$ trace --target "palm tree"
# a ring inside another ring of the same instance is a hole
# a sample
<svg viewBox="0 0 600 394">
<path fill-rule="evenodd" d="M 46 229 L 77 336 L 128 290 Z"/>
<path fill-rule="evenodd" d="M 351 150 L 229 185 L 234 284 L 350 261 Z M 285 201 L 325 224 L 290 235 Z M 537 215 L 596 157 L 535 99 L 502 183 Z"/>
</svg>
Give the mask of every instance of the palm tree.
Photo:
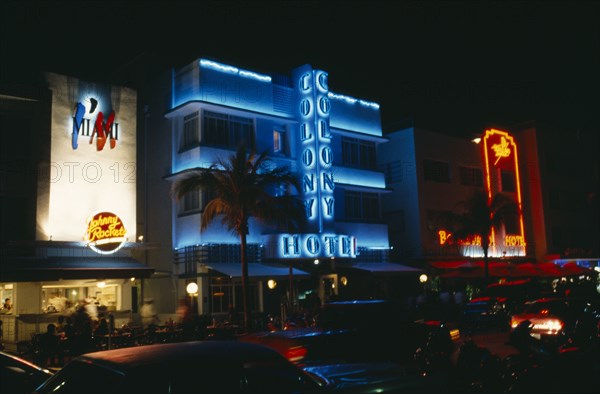
<svg viewBox="0 0 600 394">
<path fill-rule="evenodd" d="M 244 330 L 249 328 L 250 315 L 248 283 L 247 238 L 249 231 L 249 219 L 252 217 L 264 223 L 285 226 L 287 230 L 292 231 L 300 227 L 306 218 L 304 205 L 298 198 L 290 193 L 292 188 L 300 191 L 300 180 L 286 167 L 277 167 L 267 156 L 267 151 L 257 156 L 254 151 L 248 153 L 244 145 L 240 145 L 235 153 L 226 160 L 220 158 L 208 168 L 189 171 L 172 184 L 172 194 L 179 200 L 190 191 L 201 190 L 209 191 L 212 198 L 206 203 L 201 218 L 201 231 L 207 228 L 210 223 L 219 216 L 221 223 L 240 238 L 244 324 Z"/>
<path fill-rule="evenodd" d="M 494 229 L 499 230 L 510 218 L 514 218 L 520 211 L 518 205 L 512 198 L 505 194 L 501 193 L 497 193 L 490 199 L 482 191 L 478 190 L 471 195 L 468 199 L 457 204 L 457 210 L 450 215 L 450 225 L 454 239 L 465 239 L 478 236 L 481 238 L 481 244 L 484 255 L 484 275 L 486 284 L 489 283 L 489 259 L 488 255 L 490 243 L 490 235 Z"/>
</svg>

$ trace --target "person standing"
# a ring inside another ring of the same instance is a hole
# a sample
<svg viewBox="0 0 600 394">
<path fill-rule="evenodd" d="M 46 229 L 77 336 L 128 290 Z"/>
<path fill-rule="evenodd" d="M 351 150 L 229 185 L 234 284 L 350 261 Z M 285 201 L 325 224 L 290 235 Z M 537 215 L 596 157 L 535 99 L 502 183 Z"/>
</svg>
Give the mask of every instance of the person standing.
<svg viewBox="0 0 600 394">
<path fill-rule="evenodd" d="M 143 328 L 147 328 L 152 325 L 157 325 L 160 321 L 156 312 L 154 304 L 154 300 L 151 298 L 146 298 L 140 310 L 140 314 L 142 321 Z"/>
<path fill-rule="evenodd" d="M 189 300 L 186 298 L 181 298 L 179 301 L 179 305 L 176 312 L 179 317 L 179 321 L 183 332 L 182 333 L 184 340 L 194 340 L 194 319 L 192 314 Z"/>
</svg>

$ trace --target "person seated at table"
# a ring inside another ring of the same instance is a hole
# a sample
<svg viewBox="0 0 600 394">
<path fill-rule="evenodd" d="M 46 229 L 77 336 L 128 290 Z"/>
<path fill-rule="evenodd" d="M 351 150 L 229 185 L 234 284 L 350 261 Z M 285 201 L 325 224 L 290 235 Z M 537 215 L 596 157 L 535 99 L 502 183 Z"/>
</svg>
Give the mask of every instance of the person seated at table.
<svg viewBox="0 0 600 394">
<path fill-rule="evenodd" d="M 40 355 L 40 362 L 43 366 L 54 365 L 60 362 L 62 358 L 61 351 L 60 342 L 60 338 L 56 332 L 56 327 L 53 323 L 47 324 L 47 329 L 46 333 L 40 335 L 38 339 L 39 343 Z"/>
</svg>

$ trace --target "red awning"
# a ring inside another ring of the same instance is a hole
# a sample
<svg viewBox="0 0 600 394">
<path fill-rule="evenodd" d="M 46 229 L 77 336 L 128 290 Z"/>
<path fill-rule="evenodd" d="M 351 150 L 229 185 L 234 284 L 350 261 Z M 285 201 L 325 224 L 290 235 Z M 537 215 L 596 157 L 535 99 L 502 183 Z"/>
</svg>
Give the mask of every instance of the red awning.
<svg viewBox="0 0 600 394">
<path fill-rule="evenodd" d="M 494 261 L 490 261 L 488 264 L 489 273 L 490 277 L 523 278 L 539 277 L 552 278 L 557 278 L 562 276 L 583 275 L 594 273 L 592 270 L 578 266 L 574 263 L 568 263 L 562 268 L 552 263 L 514 263 Z M 477 261 L 461 266 L 456 265 L 456 269 L 447 269 L 447 272 L 442 273 L 439 277 L 448 278 L 481 278 L 485 276 L 484 261 Z"/>
<path fill-rule="evenodd" d="M 458 260 L 456 261 L 436 261 L 428 263 L 432 266 L 432 267 L 440 269 L 452 269 L 465 268 L 469 268 L 473 267 L 473 263 L 469 261 L 465 260 Z"/>
</svg>

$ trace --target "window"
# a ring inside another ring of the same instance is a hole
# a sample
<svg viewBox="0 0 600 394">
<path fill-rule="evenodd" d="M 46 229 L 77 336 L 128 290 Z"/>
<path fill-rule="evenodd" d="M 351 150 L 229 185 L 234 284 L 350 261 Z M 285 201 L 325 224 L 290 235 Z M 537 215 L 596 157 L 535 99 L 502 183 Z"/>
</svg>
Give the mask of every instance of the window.
<svg viewBox="0 0 600 394">
<path fill-rule="evenodd" d="M 237 308 L 237 313 L 239 314 L 244 313 L 239 309 L 243 304 L 243 293 L 241 284 L 235 283 L 227 277 L 219 276 L 211 278 L 209 290 L 210 292 L 210 307 L 211 313 L 226 313 L 230 311 L 230 304 Z M 259 299 L 258 292 L 258 286 L 254 283 L 249 283 L 248 286 L 250 311 L 259 309 L 258 301 Z"/>
<path fill-rule="evenodd" d="M 183 202 L 182 213 L 189 213 L 200 210 L 200 190 L 193 190 L 184 195 Z"/>
<path fill-rule="evenodd" d="M 424 160 L 423 164 L 424 176 L 424 180 L 429 181 L 437 182 L 450 183 L 450 177 L 449 164 L 445 162 L 436 161 L 432 160 Z"/>
<path fill-rule="evenodd" d="M 387 184 L 394 183 L 399 183 L 403 181 L 403 166 L 401 160 L 397 160 L 390 162 L 380 166 L 380 170 L 385 173 L 385 179 Z"/>
<path fill-rule="evenodd" d="M 216 197 L 216 192 L 215 194 L 213 190 L 203 189 L 201 193 L 202 201 L 202 210 L 204 210 L 205 209 L 207 204 Z"/>
<path fill-rule="evenodd" d="M 289 155 L 289 151 L 286 132 L 276 128 L 273 132 L 273 152 L 278 153 L 285 155 Z"/>
<path fill-rule="evenodd" d="M 374 142 L 361 140 L 354 138 L 342 137 L 342 158 L 343 164 L 348 165 L 366 168 L 376 168 L 376 150 Z"/>
<path fill-rule="evenodd" d="M 345 215 L 347 219 L 352 220 L 375 221 L 379 220 L 379 198 L 377 194 L 360 192 L 346 191 L 344 196 L 345 202 Z"/>
<path fill-rule="evenodd" d="M 483 186 L 483 180 L 482 171 L 477 168 L 472 168 L 460 166 L 460 184 L 466 186 L 472 186 L 479 187 Z"/>
<path fill-rule="evenodd" d="M 273 151 L 276 152 L 280 152 L 282 149 L 282 140 L 281 142 L 282 136 L 282 132 L 278 131 L 279 130 L 274 130 L 273 135 Z"/>
<path fill-rule="evenodd" d="M 199 141 L 198 131 L 199 119 L 198 120 L 199 112 L 195 112 L 191 114 L 184 117 L 183 132 L 181 150 L 184 150 L 192 148 L 198 145 Z"/>
<path fill-rule="evenodd" d="M 203 114 L 203 132 L 202 141 L 204 144 L 217 145 L 229 147 L 235 147 L 242 143 L 249 147 L 253 147 L 255 142 L 254 127 L 253 119 L 230 115 L 206 111 Z"/>
</svg>

